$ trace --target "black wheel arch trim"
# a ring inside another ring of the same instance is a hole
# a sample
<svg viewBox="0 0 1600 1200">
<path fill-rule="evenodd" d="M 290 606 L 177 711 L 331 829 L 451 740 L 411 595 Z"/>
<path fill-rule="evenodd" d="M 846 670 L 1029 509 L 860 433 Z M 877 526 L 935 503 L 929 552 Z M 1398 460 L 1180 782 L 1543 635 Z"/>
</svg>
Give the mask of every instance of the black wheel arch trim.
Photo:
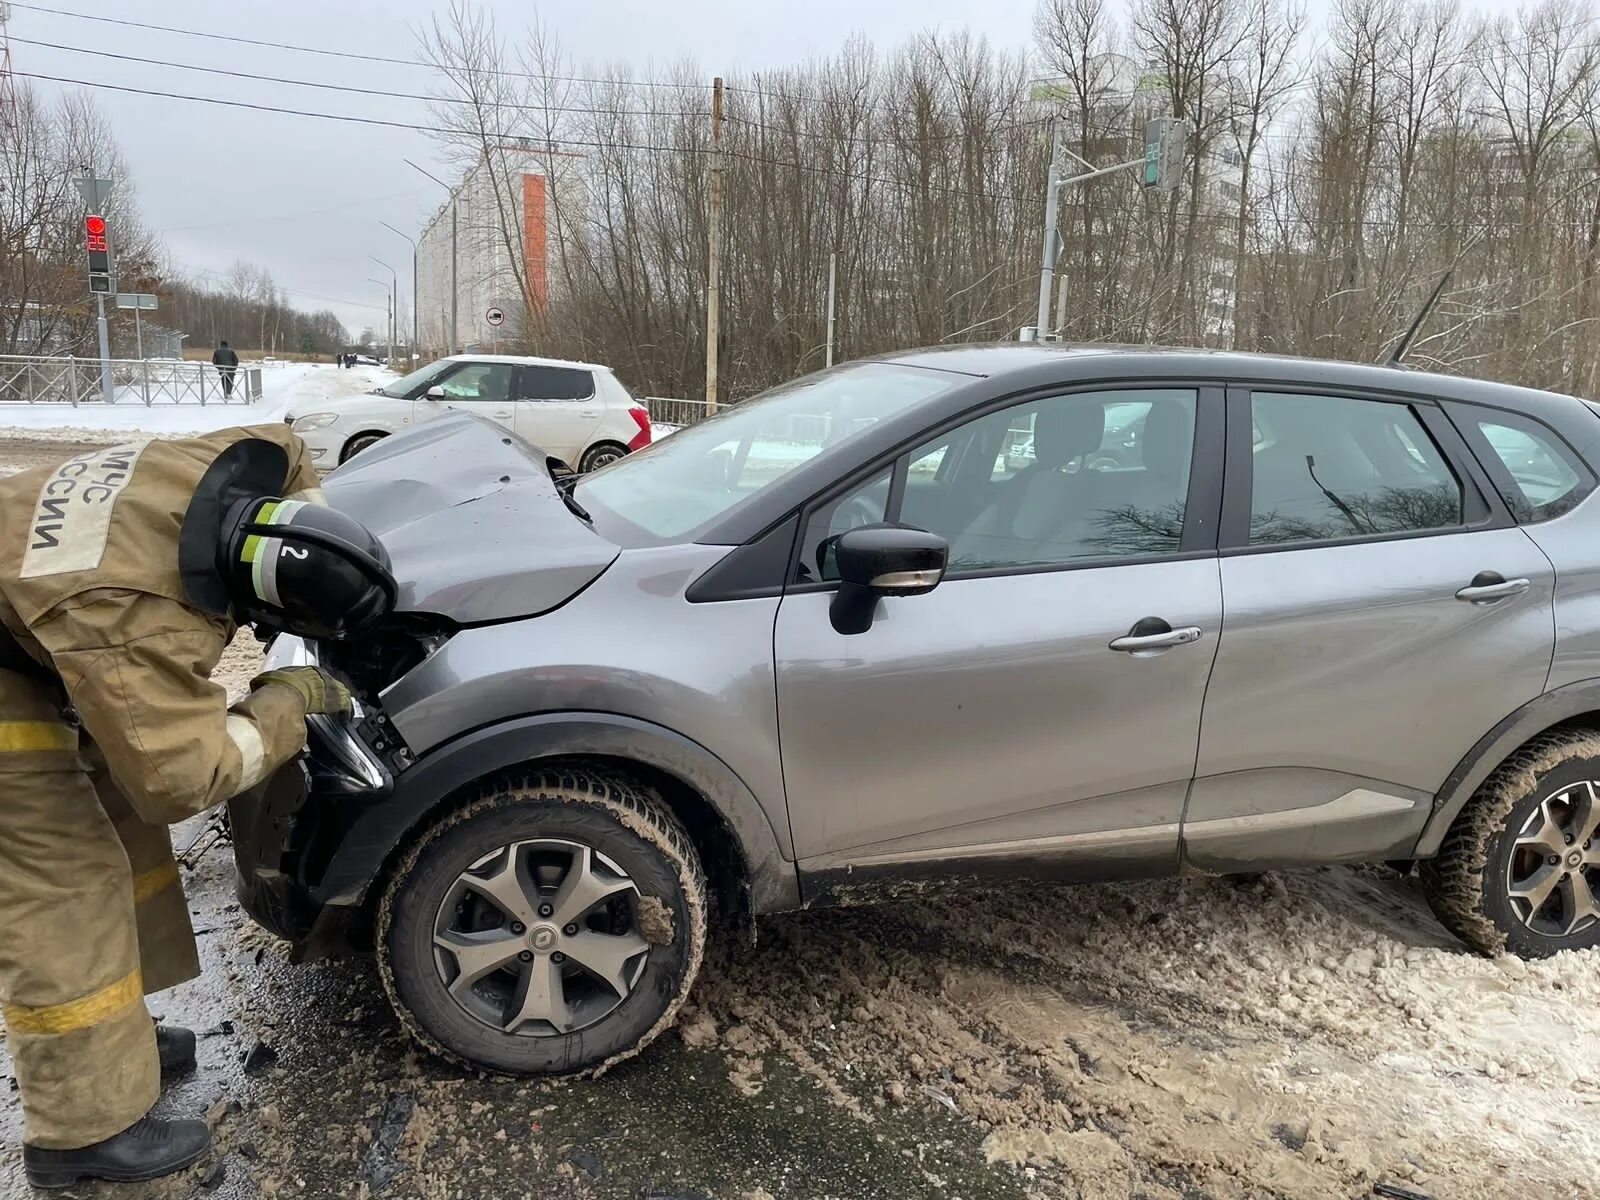
<svg viewBox="0 0 1600 1200">
<path fill-rule="evenodd" d="M 1473 746 L 1452 770 L 1436 794 L 1433 811 L 1412 852 L 1415 859 L 1435 857 L 1450 825 L 1490 774 L 1534 736 L 1576 718 L 1591 715 L 1600 716 L 1600 678 L 1577 681 L 1542 694 L 1507 716 Z"/>
<path fill-rule="evenodd" d="M 769 818 L 747 785 L 725 762 L 695 741 L 662 726 L 627 716 L 603 713 L 549 713 L 516 718 L 470 731 L 428 752 L 395 780 L 394 790 L 384 801 L 370 806 L 355 819 L 313 890 L 319 903 L 334 909 L 364 906 L 371 890 L 403 843 L 452 793 L 494 772 L 556 758 L 597 757 L 625 760 L 665 773 L 702 797 L 721 817 L 742 855 L 753 915 L 800 907 L 795 865 L 783 857 Z"/>
</svg>

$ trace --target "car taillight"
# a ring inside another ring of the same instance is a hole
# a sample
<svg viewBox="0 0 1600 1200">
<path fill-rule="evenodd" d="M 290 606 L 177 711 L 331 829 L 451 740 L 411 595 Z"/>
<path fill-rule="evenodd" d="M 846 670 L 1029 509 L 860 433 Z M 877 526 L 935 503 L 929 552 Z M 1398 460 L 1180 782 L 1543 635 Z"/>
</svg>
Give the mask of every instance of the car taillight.
<svg viewBox="0 0 1600 1200">
<path fill-rule="evenodd" d="M 629 409 L 630 414 L 638 426 L 640 430 L 628 444 L 628 448 L 631 452 L 652 444 L 652 428 L 648 410 L 641 406 L 636 406 Z"/>
</svg>

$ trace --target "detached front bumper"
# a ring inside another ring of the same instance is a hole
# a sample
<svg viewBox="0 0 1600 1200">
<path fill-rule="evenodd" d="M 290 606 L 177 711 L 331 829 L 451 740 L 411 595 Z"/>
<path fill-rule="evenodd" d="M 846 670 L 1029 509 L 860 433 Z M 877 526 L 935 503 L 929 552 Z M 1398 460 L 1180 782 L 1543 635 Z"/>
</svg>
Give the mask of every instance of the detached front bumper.
<svg viewBox="0 0 1600 1200">
<path fill-rule="evenodd" d="M 237 873 L 236 890 L 245 913 L 269 931 L 296 944 L 296 959 L 321 957 L 359 943 L 361 911 L 348 897 L 333 895 L 323 886 L 326 871 L 356 816 L 373 803 L 381 803 L 394 787 L 390 768 L 369 744 L 370 730 L 383 727 L 380 714 L 358 710 L 352 718 L 308 717 L 306 750 L 258 786 L 230 800 L 228 810 Z M 312 653 L 296 639 L 280 639 L 268 656 L 269 667 L 315 661 Z"/>
</svg>

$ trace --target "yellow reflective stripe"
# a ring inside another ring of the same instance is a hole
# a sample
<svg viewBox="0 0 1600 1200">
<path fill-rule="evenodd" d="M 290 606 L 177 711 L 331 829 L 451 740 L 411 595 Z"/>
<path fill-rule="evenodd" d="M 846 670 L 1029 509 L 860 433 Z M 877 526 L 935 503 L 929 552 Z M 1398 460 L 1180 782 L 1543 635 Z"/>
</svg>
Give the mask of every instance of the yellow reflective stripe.
<svg viewBox="0 0 1600 1200">
<path fill-rule="evenodd" d="M 136 904 L 144 903 L 179 882 L 179 870 L 176 862 L 168 862 L 160 866 L 135 876 L 133 880 L 133 896 Z"/>
<path fill-rule="evenodd" d="M 0 753 L 13 753 L 47 751 L 72 751 L 77 749 L 78 733 L 75 727 L 57 722 L 39 721 L 0 721 Z"/>
<path fill-rule="evenodd" d="M 7 1029 L 14 1034 L 59 1035 L 90 1027 L 119 1014 L 129 1006 L 142 1000 L 143 990 L 140 971 L 136 968 L 126 976 L 114 983 L 79 999 L 59 1004 L 42 1006 L 4 1005 L 3 1014 Z"/>
</svg>

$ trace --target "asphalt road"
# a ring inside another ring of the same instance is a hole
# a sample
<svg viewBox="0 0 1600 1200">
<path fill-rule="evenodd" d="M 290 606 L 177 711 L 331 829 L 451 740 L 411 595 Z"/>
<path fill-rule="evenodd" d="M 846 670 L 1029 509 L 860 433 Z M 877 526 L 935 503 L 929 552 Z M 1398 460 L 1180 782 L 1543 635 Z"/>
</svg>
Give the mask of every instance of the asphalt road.
<svg viewBox="0 0 1600 1200">
<path fill-rule="evenodd" d="M 233 902 L 231 856 L 226 847 L 211 851 L 185 880 L 204 961 L 204 977 L 151 1001 L 156 1015 L 200 1031 L 198 1074 L 167 1091 L 159 1111 L 179 1115 L 207 1114 L 217 1133 L 216 1153 L 198 1167 L 170 1181 L 119 1188 L 88 1186 L 63 1194 L 173 1200 L 178 1197 L 589 1198 L 596 1200 L 735 1200 L 876 1196 L 1023 1197 L 1023 1175 L 985 1166 L 979 1132 L 939 1106 L 887 1111 L 868 1124 L 830 1101 L 814 1080 L 779 1059 L 767 1064 L 760 1096 L 746 1097 L 728 1085 L 728 1063 L 720 1048 L 689 1049 L 675 1033 L 599 1080 L 539 1084 L 464 1074 L 416 1051 L 394 1021 L 370 961 L 290 965 L 281 945 L 249 924 Z M 28 1195 L 19 1163 L 20 1109 L 13 1083 L 0 1105 L 0 1195 Z M 193 823 L 174 832 L 179 849 L 196 833 Z M 0 1045 L 0 1079 L 11 1075 L 9 1057 Z"/>
</svg>

